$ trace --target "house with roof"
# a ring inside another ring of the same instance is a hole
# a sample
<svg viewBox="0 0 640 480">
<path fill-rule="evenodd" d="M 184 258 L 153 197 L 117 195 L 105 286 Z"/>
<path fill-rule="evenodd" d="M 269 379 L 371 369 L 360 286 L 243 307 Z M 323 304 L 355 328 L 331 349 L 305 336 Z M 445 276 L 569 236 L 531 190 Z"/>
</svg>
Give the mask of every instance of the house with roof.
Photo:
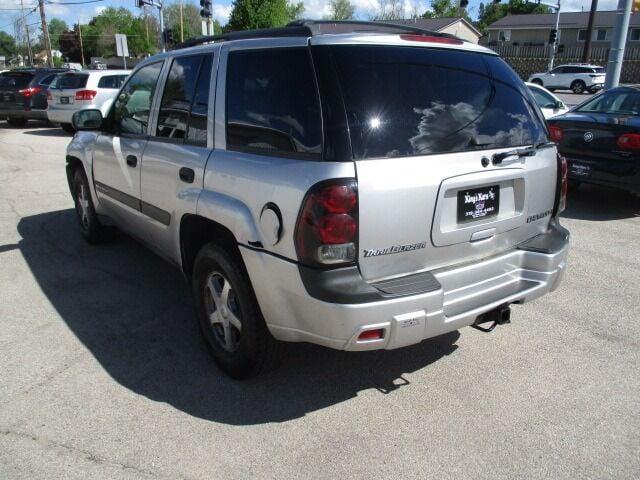
<svg viewBox="0 0 640 480">
<path fill-rule="evenodd" d="M 424 18 L 393 20 L 386 21 L 385 23 L 389 23 L 412 26 L 440 33 L 444 33 L 451 34 L 467 41 L 477 44 L 482 35 L 470 22 L 463 18 L 446 17 L 448 18 Z M 357 31 L 366 31 L 371 29 L 369 25 L 344 24 L 336 23 L 334 24 L 328 24 L 323 26 L 323 31 L 329 33 L 347 33 Z"/>
<path fill-rule="evenodd" d="M 488 34 L 483 38 L 481 43 L 491 46 L 501 45 L 508 46 L 542 46 L 547 44 L 550 31 L 555 28 L 555 14 L 521 14 L 506 16 L 488 26 Z M 587 28 L 589 16 L 589 12 L 565 12 L 560 14 L 558 38 L 558 44 L 567 48 L 576 47 L 582 47 L 587 37 Z M 592 42 L 592 47 L 610 47 L 616 20 L 616 11 L 599 11 L 595 14 Z M 632 13 L 627 40 L 627 46 L 640 46 L 640 13 Z"/>
</svg>

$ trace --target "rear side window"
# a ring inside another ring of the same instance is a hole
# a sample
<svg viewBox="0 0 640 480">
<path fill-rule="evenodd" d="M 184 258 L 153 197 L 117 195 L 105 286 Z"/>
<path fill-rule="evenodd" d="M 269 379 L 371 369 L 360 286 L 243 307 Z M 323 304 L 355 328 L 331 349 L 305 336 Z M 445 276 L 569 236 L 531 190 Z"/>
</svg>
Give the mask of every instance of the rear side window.
<svg viewBox="0 0 640 480">
<path fill-rule="evenodd" d="M 31 73 L 11 72 L 6 72 L 1 74 L 0 75 L 0 88 L 13 89 L 21 89 L 27 87 L 31 81 L 34 77 Z"/>
<path fill-rule="evenodd" d="M 461 51 L 408 47 L 372 46 L 332 46 L 333 54 L 343 94 L 350 134 L 352 153 L 355 159 L 382 158 L 456 152 L 528 145 L 546 141 L 546 130 L 530 101 L 531 97 L 524 85 L 498 57 Z"/>
<path fill-rule="evenodd" d="M 51 83 L 51 88 L 64 89 L 80 89 L 85 87 L 87 83 L 89 76 L 85 74 L 67 73 L 58 75 Z"/>
<path fill-rule="evenodd" d="M 208 104 L 208 85 L 211 68 L 211 56 L 198 55 L 198 56 L 179 57 L 174 59 L 166 82 L 158 117 L 158 122 L 156 136 L 182 140 L 189 138 L 192 143 L 206 145 L 206 111 Z M 192 108 L 196 107 L 196 116 L 199 116 L 200 121 L 191 122 Z M 192 123 L 194 131 L 189 134 Z M 206 82 L 206 87 L 201 84 Z M 202 90 L 206 88 L 206 93 Z"/>
<path fill-rule="evenodd" d="M 113 89 L 119 89 L 123 84 L 127 76 L 125 75 L 112 75 L 108 76 L 104 76 L 99 79 L 98 84 L 98 88 Z"/>
<path fill-rule="evenodd" d="M 227 149 L 245 151 L 259 154 L 291 156 L 301 158 L 318 158 L 320 154 L 322 133 L 319 100 L 309 53 L 306 48 L 284 48 L 233 52 L 229 54 L 227 75 L 226 118 Z"/>
</svg>

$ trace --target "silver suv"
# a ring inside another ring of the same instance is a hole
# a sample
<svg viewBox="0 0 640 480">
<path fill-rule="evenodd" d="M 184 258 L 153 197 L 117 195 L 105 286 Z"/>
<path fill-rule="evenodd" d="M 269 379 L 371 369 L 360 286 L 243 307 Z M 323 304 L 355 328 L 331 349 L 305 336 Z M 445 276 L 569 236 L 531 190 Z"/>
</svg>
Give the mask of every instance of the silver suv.
<svg viewBox="0 0 640 480">
<path fill-rule="evenodd" d="M 91 244 L 113 238 L 113 225 L 127 231 L 180 268 L 192 286 L 197 315 L 206 341 L 218 365 L 233 377 L 246 377 L 266 370 L 276 364 L 283 342 L 310 342 L 337 349 L 356 351 L 400 348 L 466 326 L 509 321 L 509 305 L 527 302 L 555 289 L 564 275 L 569 233 L 557 222 L 566 196 L 566 164 L 548 138 L 544 119 L 525 85 L 505 63 L 490 50 L 452 37 L 407 27 L 351 22 L 339 24 L 344 33 L 331 33 L 337 22 L 298 22 L 284 28 L 207 37 L 190 43 L 206 43 L 149 58 L 134 70 L 104 120 L 98 109 L 74 113 L 76 134 L 67 151 L 67 173 L 82 233 Z"/>
</svg>

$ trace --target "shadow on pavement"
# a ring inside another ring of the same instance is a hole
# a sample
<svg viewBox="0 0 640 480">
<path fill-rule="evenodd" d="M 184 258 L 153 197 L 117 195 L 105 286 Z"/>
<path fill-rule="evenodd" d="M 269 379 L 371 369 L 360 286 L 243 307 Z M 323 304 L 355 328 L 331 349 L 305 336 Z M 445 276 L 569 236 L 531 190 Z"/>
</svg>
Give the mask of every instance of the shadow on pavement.
<svg viewBox="0 0 640 480">
<path fill-rule="evenodd" d="M 616 220 L 640 216 L 640 198 L 634 196 L 624 191 L 611 188 L 607 188 L 594 185 L 584 184 L 577 189 L 571 190 L 568 195 L 567 202 L 567 207 L 561 216 L 567 218 L 583 220 L 600 221 Z"/>
<path fill-rule="evenodd" d="M 73 209 L 69 209 L 22 218 L 18 226 L 21 237 L 19 247 L 41 289 L 72 331 L 110 375 L 123 386 L 154 401 L 165 402 L 188 414 L 208 420 L 236 425 L 286 421 L 355 397 L 360 391 L 373 388 L 384 394 L 409 384 L 402 374 L 419 370 L 455 351 L 459 332 L 454 332 L 401 350 L 357 353 L 340 352 L 307 344 L 290 344 L 280 369 L 263 377 L 242 382 L 229 379 L 215 366 L 200 337 L 192 308 L 189 289 L 180 272 L 129 238 L 122 236 L 113 244 L 91 247 L 80 238 Z"/>
<path fill-rule="evenodd" d="M 55 137 L 71 137 L 74 135 L 64 131 L 60 128 L 54 128 L 50 128 L 34 130 L 30 130 L 23 132 L 26 135 L 38 136 Z"/>
</svg>

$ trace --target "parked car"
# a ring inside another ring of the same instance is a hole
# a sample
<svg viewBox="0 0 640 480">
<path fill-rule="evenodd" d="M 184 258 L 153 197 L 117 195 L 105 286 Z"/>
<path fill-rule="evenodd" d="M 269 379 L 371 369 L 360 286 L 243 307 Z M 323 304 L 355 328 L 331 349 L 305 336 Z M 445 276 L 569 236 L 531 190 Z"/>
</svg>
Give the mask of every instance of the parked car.
<svg viewBox="0 0 640 480">
<path fill-rule="evenodd" d="M 558 66 L 550 71 L 542 73 L 536 73 L 530 76 L 528 81 L 544 87 L 552 91 L 555 89 L 571 89 L 574 93 L 579 94 L 586 92 L 594 93 L 603 88 L 605 79 L 605 68 L 600 66 L 585 64 L 568 64 Z"/>
<path fill-rule="evenodd" d="M 526 82 L 526 84 L 531 92 L 535 101 L 540 108 L 543 114 L 545 119 L 552 118 L 556 116 L 561 115 L 569 111 L 568 107 L 556 96 L 543 87 L 536 84 Z"/>
<path fill-rule="evenodd" d="M 48 102 L 47 117 L 51 122 L 60 124 L 64 131 L 74 132 L 71 122 L 73 114 L 77 111 L 83 109 L 99 109 L 105 117 L 120 88 L 129 74 L 129 70 L 90 70 L 92 71 L 70 72 L 58 75 L 51 84 L 47 93 Z"/>
<path fill-rule="evenodd" d="M 50 84 L 59 73 L 66 71 L 65 69 L 35 68 L 25 68 L 7 71 L 0 74 L 0 118 L 6 118 L 9 124 L 15 126 L 21 126 L 26 124 L 28 120 L 47 120 L 46 112 L 47 102 L 46 91 Z"/>
<path fill-rule="evenodd" d="M 465 326 L 508 322 L 511 304 L 527 302 L 555 289 L 564 274 L 569 232 L 558 224 L 566 193 L 566 165 L 548 138 L 544 120 L 521 79 L 492 50 L 443 34 L 429 33 L 410 26 L 367 26 L 367 33 L 322 34 L 326 22 L 307 21 L 274 30 L 228 33 L 223 42 L 174 50 L 142 61 L 121 90 L 105 119 L 100 110 L 81 110 L 72 119 L 78 131 L 67 150 L 67 173 L 82 236 L 93 244 L 113 237 L 113 224 L 130 233 L 181 268 L 192 287 L 200 327 L 215 360 L 229 375 L 245 378 L 275 365 L 282 341 L 314 343 L 337 349 L 356 351 L 404 347 Z"/>
<path fill-rule="evenodd" d="M 581 183 L 590 183 L 614 187 L 640 194 L 640 85 L 614 88 L 604 92 L 573 109 L 568 114 L 550 120 L 549 127 L 551 136 L 558 145 L 560 153 L 567 158 L 569 166 L 569 177 L 575 187 Z"/>
</svg>

